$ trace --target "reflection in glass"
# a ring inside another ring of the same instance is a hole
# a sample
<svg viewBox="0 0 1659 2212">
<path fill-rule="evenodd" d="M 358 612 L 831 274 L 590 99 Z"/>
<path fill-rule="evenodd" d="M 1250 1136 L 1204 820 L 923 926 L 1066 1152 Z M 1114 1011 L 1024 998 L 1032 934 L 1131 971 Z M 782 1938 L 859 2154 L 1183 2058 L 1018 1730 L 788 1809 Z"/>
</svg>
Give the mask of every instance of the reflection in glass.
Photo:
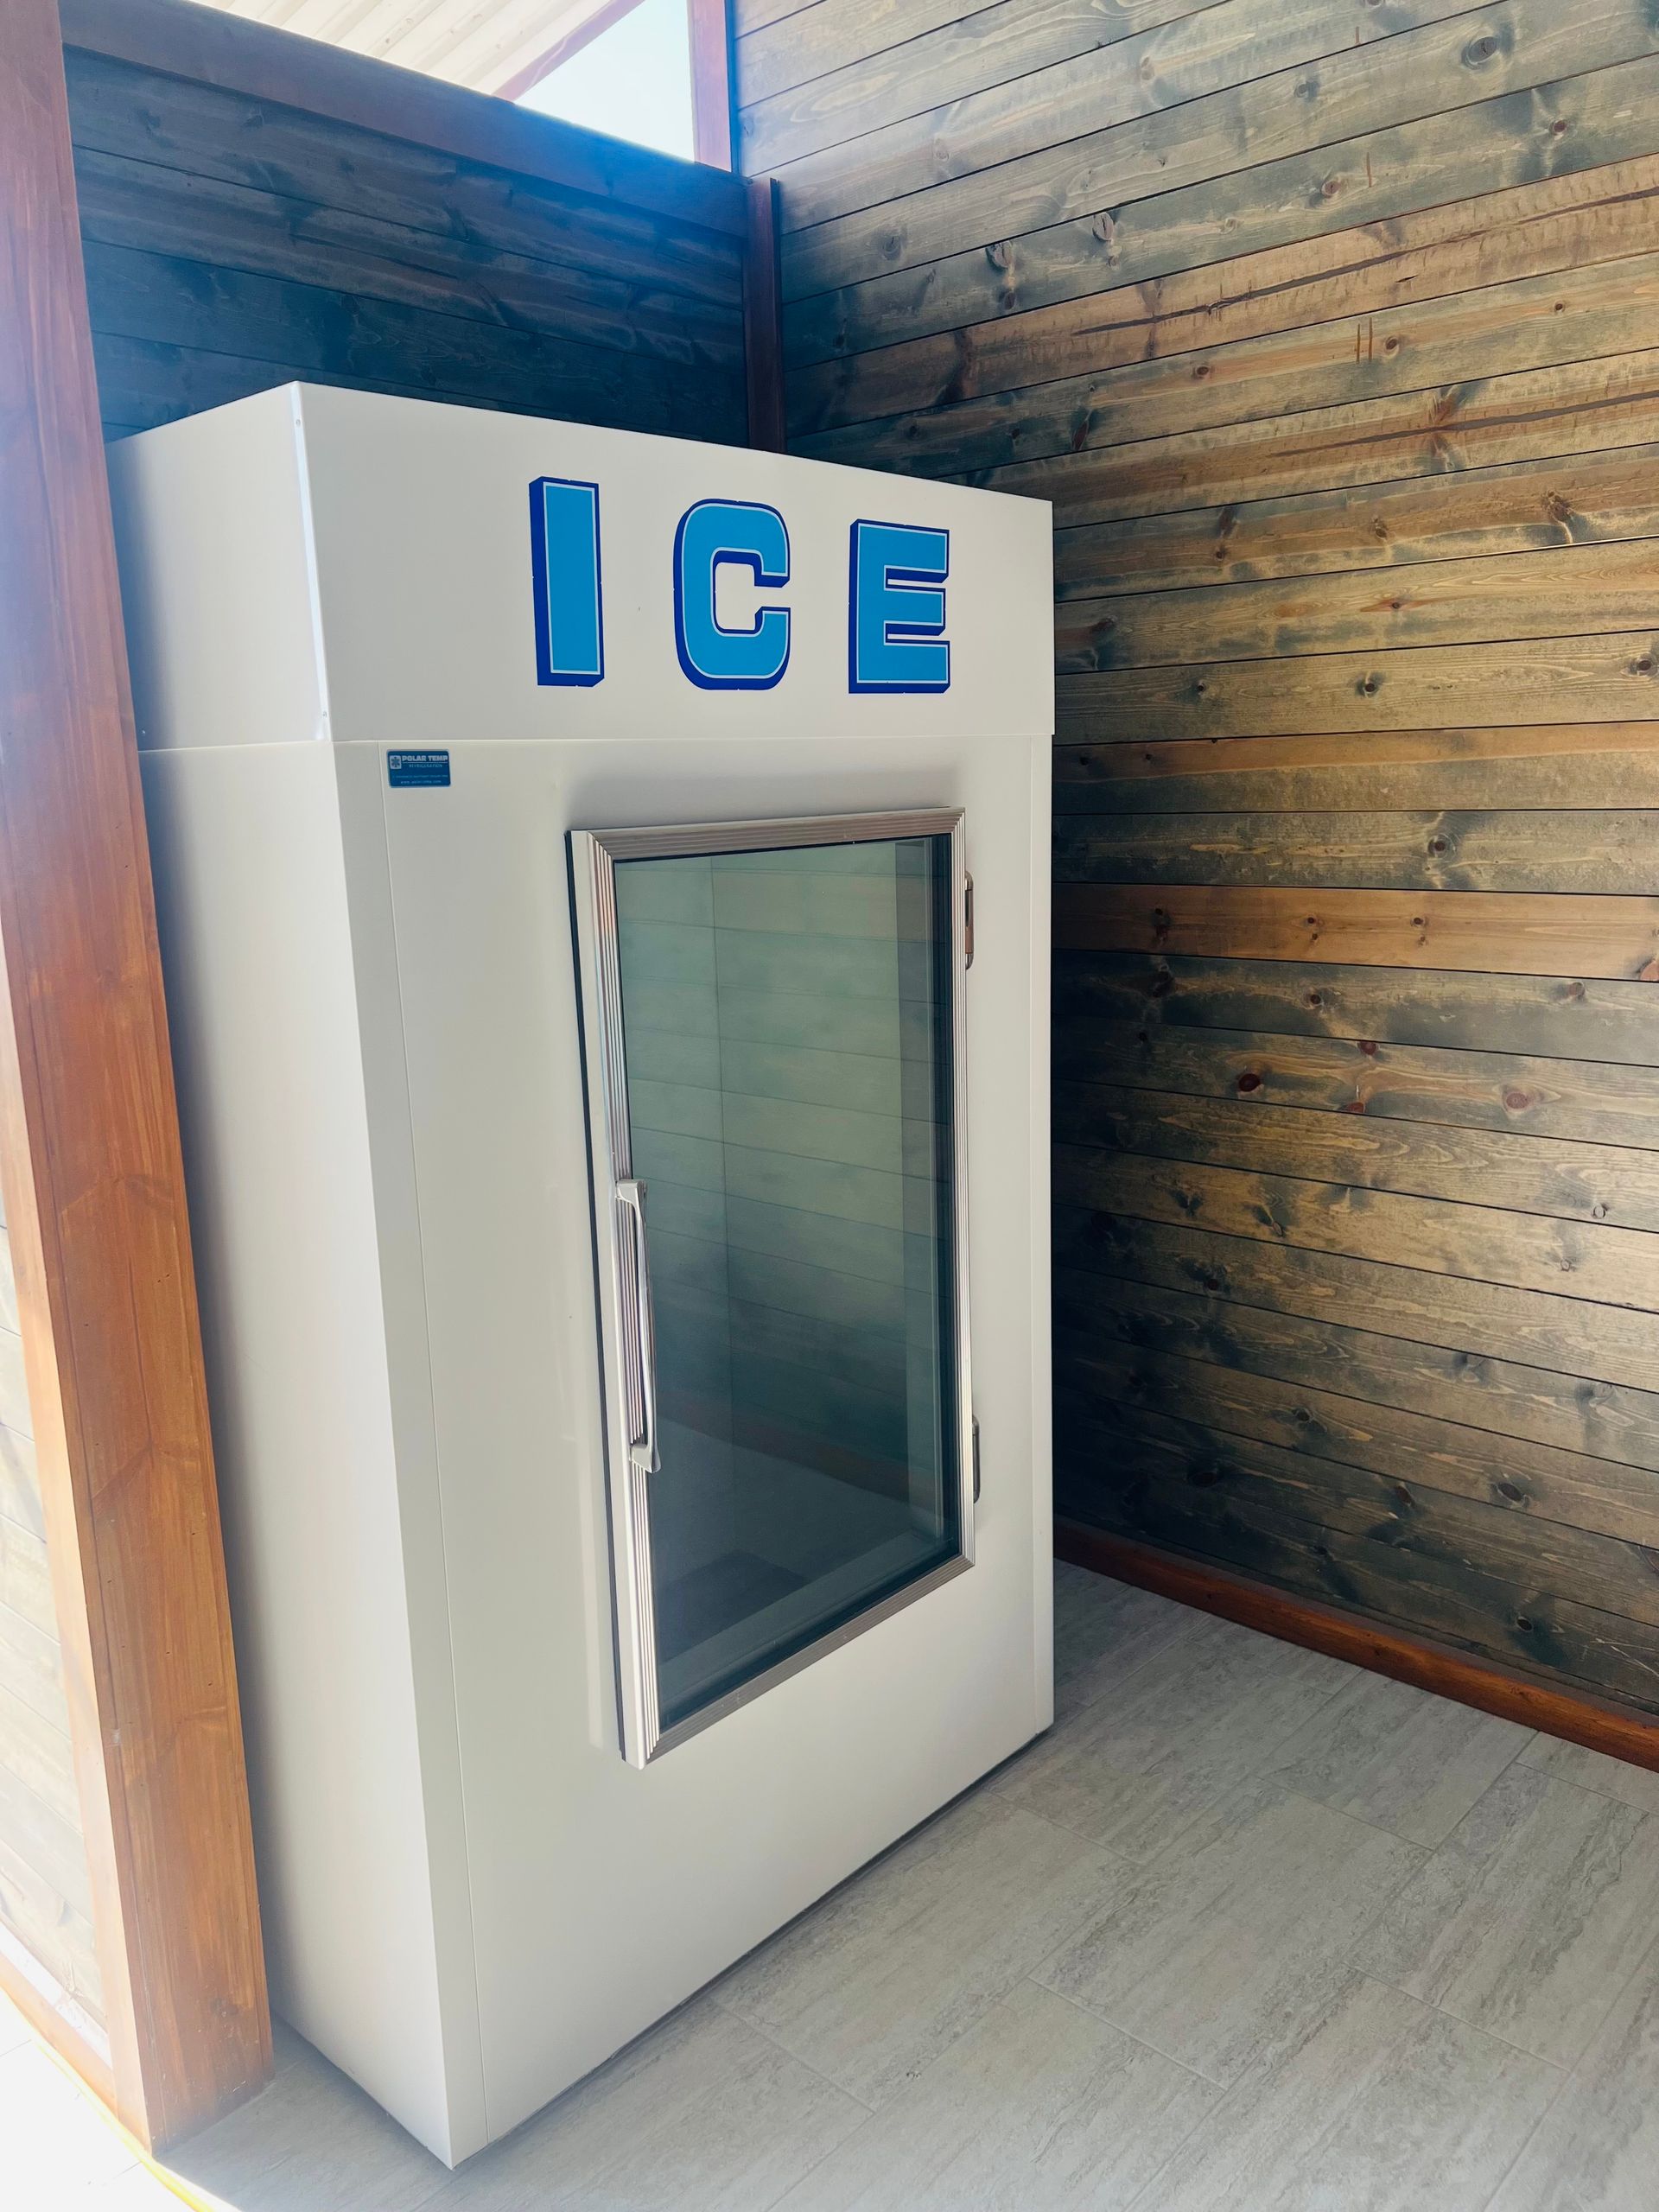
<svg viewBox="0 0 1659 2212">
<path fill-rule="evenodd" d="M 662 1468 L 647 1480 L 661 1727 L 665 1731 L 960 1551 L 958 1394 L 954 1347 L 951 855 L 948 836 L 927 836 L 857 844 L 620 861 L 614 868 L 619 958 L 633 1173 L 647 1184 Z"/>
</svg>

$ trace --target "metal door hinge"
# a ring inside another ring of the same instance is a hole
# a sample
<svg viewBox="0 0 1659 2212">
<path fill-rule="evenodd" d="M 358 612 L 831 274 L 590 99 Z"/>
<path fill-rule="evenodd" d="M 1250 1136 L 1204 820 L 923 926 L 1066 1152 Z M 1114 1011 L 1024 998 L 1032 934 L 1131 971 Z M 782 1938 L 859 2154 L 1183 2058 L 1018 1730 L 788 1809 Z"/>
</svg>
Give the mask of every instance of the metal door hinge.
<svg viewBox="0 0 1659 2212">
<path fill-rule="evenodd" d="M 964 966 L 970 968 L 973 963 L 975 954 L 975 902 L 974 880 L 970 873 L 964 877 L 963 926 Z"/>
<path fill-rule="evenodd" d="M 972 1495 L 974 1503 L 977 1505 L 981 1498 L 982 1479 L 980 1426 L 977 1415 L 971 1416 L 972 1470 L 973 1473 Z"/>
</svg>

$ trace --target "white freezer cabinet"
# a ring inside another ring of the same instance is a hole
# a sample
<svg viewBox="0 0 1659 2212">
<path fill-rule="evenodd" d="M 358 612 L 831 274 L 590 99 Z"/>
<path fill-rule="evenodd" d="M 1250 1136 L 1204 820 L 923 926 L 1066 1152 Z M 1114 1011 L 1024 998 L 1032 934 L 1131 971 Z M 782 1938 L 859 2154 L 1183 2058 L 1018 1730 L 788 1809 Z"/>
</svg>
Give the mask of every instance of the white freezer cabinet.
<svg viewBox="0 0 1659 2212">
<path fill-rule="evenodd" d="M 273 1986 L 280 2011 L 448 2161 L 505 2132 L 1042 1729 L 1050 1719 L 1046 1238 L 1046 872 L 1052 650 L 1047 509 L 1037 504 L 760 454 L 344 392 L 290 387 L 132 439 L 114 450 L 118 519 L 203 1309 Z"/>
</svg>

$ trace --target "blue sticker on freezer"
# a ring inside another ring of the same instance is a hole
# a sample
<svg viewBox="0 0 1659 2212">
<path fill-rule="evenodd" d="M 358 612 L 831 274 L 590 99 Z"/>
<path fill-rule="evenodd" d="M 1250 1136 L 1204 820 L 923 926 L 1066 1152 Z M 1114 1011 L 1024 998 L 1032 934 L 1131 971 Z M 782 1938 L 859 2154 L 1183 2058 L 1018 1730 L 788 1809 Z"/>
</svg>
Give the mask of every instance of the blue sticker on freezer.
<svg viewBox="0 0 1659 2212">
<path fill-rule="evenodd" d="M 392 751 L 388 753 L 388 778 L 391 788 L 448 787 L 451 782 L 450 755 L 447 749 L 407 751 Z"/>
</svg>

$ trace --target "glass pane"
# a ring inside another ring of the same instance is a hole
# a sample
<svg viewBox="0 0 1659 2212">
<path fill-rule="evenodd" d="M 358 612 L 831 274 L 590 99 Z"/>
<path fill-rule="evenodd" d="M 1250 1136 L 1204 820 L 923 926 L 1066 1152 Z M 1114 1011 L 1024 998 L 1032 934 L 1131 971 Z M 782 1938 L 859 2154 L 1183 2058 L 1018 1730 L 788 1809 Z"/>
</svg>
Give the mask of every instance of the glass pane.
<svg viewBox="0 0 1659 2212">
<path fill-rule="evenodd" d="M 661 1726 L 665 1730 L 959 1552 L 960 1498 L 953 1275 L 951 863 L 948 836 L 924 836 L 867 843 L 619 861 L 615 872 L 618 944 L 633 1173 L 646 1183 L 662 1468 L 647 1479 Z"/>
</svg>

